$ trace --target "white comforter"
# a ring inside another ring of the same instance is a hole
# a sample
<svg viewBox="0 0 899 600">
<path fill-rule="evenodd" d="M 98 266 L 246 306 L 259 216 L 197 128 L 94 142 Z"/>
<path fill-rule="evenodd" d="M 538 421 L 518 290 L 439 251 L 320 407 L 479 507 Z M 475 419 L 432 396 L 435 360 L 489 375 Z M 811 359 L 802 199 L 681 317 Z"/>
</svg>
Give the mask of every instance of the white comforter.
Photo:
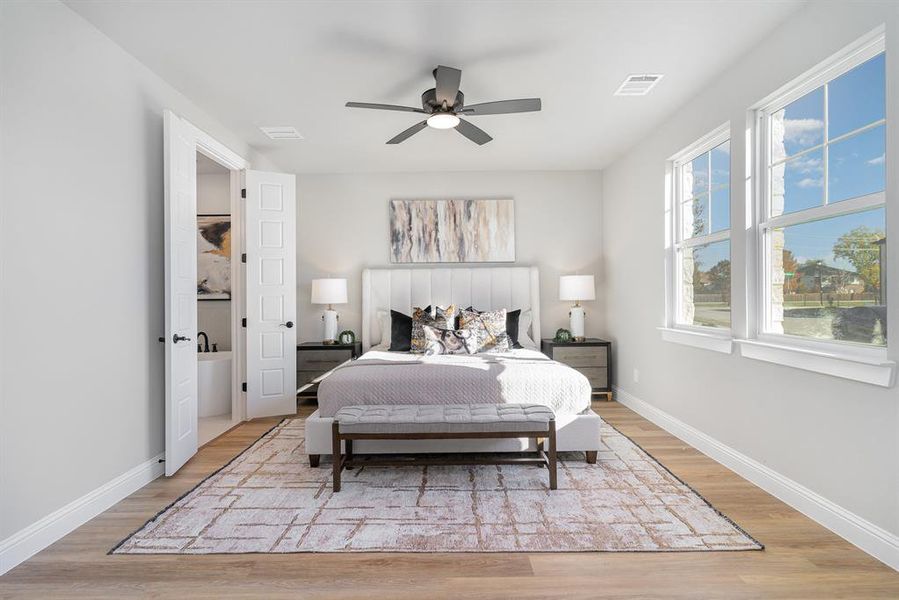
<svg viewBox="0 0 899 600">
<path fill-rule="evenodd" d="M 333 416 L 341 407 L 355 405 L 404 404 L 530 403 L 548 406 L 558 414 L 573 414 L 581 412 L 590 406 L 591 387 L 587 379 L 574 369 L 550 359 L 536 350 L 520 349 L 500 354 L 452 355 L 429 356 L 373 350 L 335 370 L 321 382 L 318 392 L 319 413 L 324 417 Z"/>
</svg>

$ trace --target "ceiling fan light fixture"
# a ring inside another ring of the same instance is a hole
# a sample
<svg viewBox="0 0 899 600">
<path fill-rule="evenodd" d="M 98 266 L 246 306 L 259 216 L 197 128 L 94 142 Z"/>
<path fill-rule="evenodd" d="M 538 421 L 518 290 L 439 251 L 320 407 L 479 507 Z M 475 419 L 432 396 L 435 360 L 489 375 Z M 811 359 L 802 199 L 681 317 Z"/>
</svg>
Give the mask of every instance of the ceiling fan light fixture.
<svg viewBox="0 0 899 600">
<path fill-rule="evenodd" d="M 425 118 L 386 141 L 386 145 L 397 145 L 429 127 L 442 130 L 454 129 L 461 135 L 481 147 L 493 139 L 490 135 L 468 120 L 462 119 L 458 116 L 475 117 L 482 115 L 497 115 L 540 111 L 542 107 L 541 98 L 525 98 L 487 102 L 466 106 L 464 93 L 460 90 L 461 70 L 454 68 L 440 65 L 434 70 L 435 86 L 421 93 L 421 108 L 406 106 L 358 102 L 347 102 L 346 107 L 417 113 L 427 115 Z"/>
<path fill-rule="evenodd" d="M 460 122 L 460 118 L 451 113 L 437 113 L 430 116 L 427 120 L 427 125 L 436 129 L 448 129 L 455 128 Z"/>
</svg>

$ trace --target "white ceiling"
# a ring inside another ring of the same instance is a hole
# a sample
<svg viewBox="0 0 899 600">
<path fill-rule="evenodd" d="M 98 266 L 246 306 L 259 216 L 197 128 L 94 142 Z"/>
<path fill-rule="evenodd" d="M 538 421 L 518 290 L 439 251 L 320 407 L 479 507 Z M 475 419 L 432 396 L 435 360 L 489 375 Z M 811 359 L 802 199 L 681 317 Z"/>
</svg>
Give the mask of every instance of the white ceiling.
<svg viewBox="0 0 899 600">
<path fill-rule="evenodd" d="M 184 1 L 178 2 L 79 0 L 67 4 L 234 132 L 244 137 L 283 169 L 295 172 L 425 171 L 438 170 L 560 170 L 601 168 L 636 142 L 801 5 L 800 1 L 465 2 L 460 0 L 425 2 L 254 2 Z M 543 98 L 543 112 L 471 118 L 495 139 L 481 148 L 454 132 L 427 129 L 397 147 L 383 142 L 420 120 L 420 115 L 344 108 L 348 100 L 420 106 L 419 94 L 433 85 L 432 70 L 438 63 L 460 68 L 467 103 L 537 96 Z M 665 77 L 648 97 L 616 97 L 611 95 L 628 73 L 663 73 Z M 258 126 L 294 125 L 306 139 L 300 141 L 267 139 Z"/>
</svg>

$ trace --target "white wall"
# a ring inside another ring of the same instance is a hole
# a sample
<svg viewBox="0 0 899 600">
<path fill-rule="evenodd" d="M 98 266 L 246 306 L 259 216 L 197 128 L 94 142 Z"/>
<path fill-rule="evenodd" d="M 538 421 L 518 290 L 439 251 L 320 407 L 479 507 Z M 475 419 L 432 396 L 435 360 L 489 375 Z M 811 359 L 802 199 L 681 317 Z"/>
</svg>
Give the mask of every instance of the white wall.
<svg viewBox="0 0 899 600">
<path fill-rule="evenodd" d="M 217 344 L 219 351 L 231 350 L 231 302 L 227 300 L 198 301 L 198 331 L 204 331 L 208 336 L 211 350 L 213 342 Z M 230 179 L 230 173 L 201 173 L 197 175 L 197 211 L 199 215 L 208 214 L 231 214 Z M 232 236 L 233 240 L 237 241 L 237 236 Z"/>
<path fill-rule="evenodd" d="M 5 1 L 0 4 L 0 147 L 2 154 L 0 228 L 0 448 L 0 541 L 21 529 L 164 451 L 163 345 L 156 340 L 163 332 L 163 219 L 162 109 L 173 109 L 262 168 L 270 168 L 242 142 L 68 8 L 58 3 Z"/>
<path fill-rule="evenodd" d="M 197 214 L 231 214 L 230 173 L 197 173 Z"/>
<path fill-rule="evenodd" d="M 540 266 L 543 336 L 551 336 L 558 327 L 568 327 L 567 304 L 558 302 L 558 276 L 576 272 L 598 274 L 601 243 L 600 226 L 600 207 L 601 178 L 599 172 L 481 172 L 342 175 L 298 175 L 298 307 L 299 341 L 321 340 L 323 333 L 320 317 L 323 307 L 310 304 L 311 280 L 328 275 L 348 278 L 349 304 L 338 306 L 341 329 L 351 328 L 361 340 L 361 272 L 364 267 L 389 266 L 388 219 L 388 200 L 392 198 L 511 197 L 515 202 L 517 264 Z M 600 302 L 587 302 L 587 335 L 600 334 Z M 598 287 L 603 285 L 602 277 L 597 277 Z"/>
<path fill-rule="evenodd" d="M 665 159 L 729 119 L 732 129 L 732 166 L 734 299 L 735 331 L 745 333 L 745 284 L 739 279 L 746 261 L 742 231 L 745 224 L 744 197 L 745 129 L 747 108 L 883 22 L 887 22 L 889 144 L 888 157 L 889 239 L 899 239 L 899 213 L 896 202 L 899 149 L 896 144 L 899 94 L 899 9 L 895 3 L 814 3 L 803 9 L 737 64 L 725 72 L 644 141 L 603 171 L 603 228 L 607 331 L 616 345 L 616 382 L 626 391 L 889 532 L 899 535 L 899 392 L 750 359 L 663 342 L 656 327 L 664 324 L 664 235 Z M 899 326 L 890 332 L 891 358 L 899 359 Z M 899 301 L 890 306 L 890 323 L 899 324 Z M 891 260 L 890 280 L 899 279 L 895 260 Z M 633 381 L 633 369 L 640 370 L 640 383 Z M 893 256 L 899 244 L 889 248 Z"/>
</svg>

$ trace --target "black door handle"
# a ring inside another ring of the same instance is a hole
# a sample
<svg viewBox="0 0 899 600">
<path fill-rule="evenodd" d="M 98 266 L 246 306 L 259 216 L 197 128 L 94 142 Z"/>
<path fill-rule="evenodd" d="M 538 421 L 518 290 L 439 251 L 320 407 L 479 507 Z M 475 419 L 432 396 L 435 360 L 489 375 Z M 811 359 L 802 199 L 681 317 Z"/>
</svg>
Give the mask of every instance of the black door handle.
<svg viewBox="0 0 899 600">
<path fill-rule="evenodd" d="M 283 325 L 288 328 L 292 328 L 294 325 L 295 324 L 291 321 L 288 321 Z"/>
<path fill-rule="evenodd" d="M 177 343 L 180 341 L 189 341 L 192 339 L 190 338 L 185 336 L 181 336 L 177 334 L 173 334 L 173 343 Z"/>
</svg>

